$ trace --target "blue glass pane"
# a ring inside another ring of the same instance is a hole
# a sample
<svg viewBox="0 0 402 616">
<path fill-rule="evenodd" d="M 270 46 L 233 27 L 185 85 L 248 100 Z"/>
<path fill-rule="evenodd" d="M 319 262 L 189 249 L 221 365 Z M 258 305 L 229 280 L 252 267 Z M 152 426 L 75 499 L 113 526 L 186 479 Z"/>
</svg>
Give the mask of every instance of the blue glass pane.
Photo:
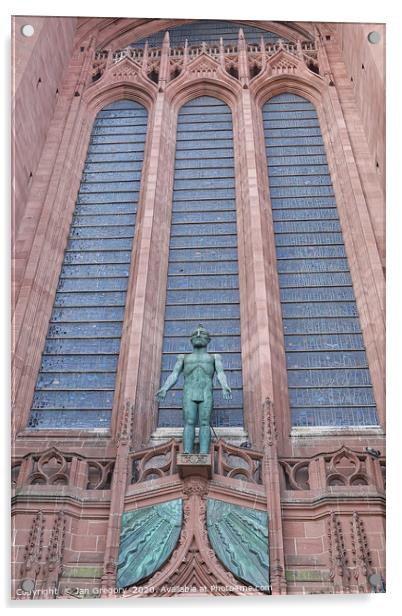
<svg viewBox="0 0 402 616">
<path fill-rule="evenodd" d="M 34 409 L 64 409 L 68 408 L 75 409 L 112 409 L 113 391 L 61 391 L 41 390 L 35 392 L 32 407 Z"/>
<path fill-rule="evenodd" d="M 323 368 L 363 368 L 367 367 L 367 359 L 364 351 L 337 351 L 328 349 L 321 352 L 314 351 L 304 352 L 297 352 L 287 353 L 287 363 L 288 369 Z"/>
<path fill-rule="evenodd" d="M 188 261 L 180 262 L 173 261 L 169 266 L 168 274 L 174 275 L 215 274 L 221 273 L 228 274 L 238 274 L 238 265 L 236 261 L 221 261 L 217 262 L 211 261 L 202 261 L 196 260 L 192 263 Z"/>
<path fill-rule="evenodd" d="M 61 274 L 63 278 L 80 278 L 115 277 L 127 277 L 129 273 L 130 263 L 108 263 L 103 265 L 95 264 L 81 264 L 73 265 L 67 264 L 63 266 Z"/>
<path fill-rule="evenodd" d="M 311 350 L 319 351 L 326 350 L 334 351 L 339 350 L 364 350 L 363 340 L 361 335 L 348 334 L 340 335 L 337 334 L 329 335 L 314 334 L 316 335 L 293 335 L 291 336 L 285 335 L 285 348 L 288 352 L 304 350 L 308 351 Z"/>
<path fill-rule="evenodd" d="M 227 261 L 232 260 L 237 262 L 237 248 L 210 248 L 210 249 L 203 247 L 203 249 L 190 248 L 181 250 L 179 249 L 173 249 L 171 245 L 169 257 L 169 263 L 177 263 L 181 264 L 187 262 L 213 262 L 221 260 Z"/>
<path fill-rule="evenodd" d="M 327 303 L 323 302 L 311 303 L 282 303 L 282 312 L 283 318 L 303 318 L 326 317 L 346 317 L 357 316 L 357 309 L 354 301 L 344 302 Z"/>
<path fill-rule="evenodd" d="M 42 354 L 41 372 L 57 372 L 62 371 L 66 373 L 66 377 L 68 373 L 85 372 L 97 372 L 102 373 L 111 371 L 115 372 L 117 365 L 118 355 L 103 355 L 105 354 L 91 355 L 89 363 L 88 356 L 84 353 L 77 355 L 50 355 Z"/>
<path fill-rule="evenodd" d="M 207 351 L 220 353 L 233 395 L 231 402 L 224 400 L 218 383 L 214 383 L 214 407 L 213 425 L 243 426 L 242 410 L 243 406 L 240 343 L 240 320 L 236 217 L 232 122 L 230 110 L 222 101 L 208 97 L 200 97 L 184 105 L 179 112 L 170 245 L 161 378 L 162 383 L 173 368 L 178 354 L 191 352 L 190 335 L 201 321 L 213 336 Z M 182 426 L 182 379 L 159 405 L 159 426 Z"/>
<path fill-rule="evenodd" d="M 138 201 L 138 192 L 123 191 L 117 192 L 110 192 L 102 191 L 102 192 L 83 194 L 80 193 L 77 199 L 77 203 L 80 205 L 87 205 L 91 204 L 96 205 L 120 203 L 134 203 Z"/>
<path fill-rule="evenodd" d="M 330 272 L 348 272 L 348 265 L 346 259 L 336 258 L 335 259 L 327 258 L 325 259 L 285 259 L 287 260 L 282 259 L 278 260 L 278 271 L 280 274 L 289 273 L 307 273 Z"/>
<path fill-rule="evenodd" d="M 100 307 L 107 306 L 124 306 L 125 302 L 125 292 L 110 291 L 112 292 L 89 292 L 57 293 L 56 296 L 54 305 L 55 307 L 96 306 Z"/>
<path fill-rule="evenodd" d="M 125 227 L 134 225 L 135 219 L 135 212 L 131 211 L 125 215 L 115 213 L 107 214 L 101 214 L 97 215 L 87 210 L 87 212 L 83 212 L 79 217 L 77 216 L 74 217 L 74 224 L 78 227 L 98 228 L 98 226 L 112 228 L 114 231 L 116 226 L 123 226 Z"/>
<path fill-rule="evenodd" d="M 305 386 L 310 387 L 363 386 L 370 385 L 370 376 L 367 369 L 364 368 L 360 369 L 344 369 L 322 370 L 318 369 L 312 370 L 288 370 L 288 381 L 289 387 L 301 387 Z"/>
<path fill-rule="evenodd" d="M 194 290 L 190 290 L 186 292 L 170 290 L 167 294 L 167 305 L 180 304 L 205 304 L 207 305 L 219 303 L 228 303 L 230 304 L 235 303 L 239 295 L 237 290 L 209 290 L 211 291 L 202 290 L 198 291 Z"/>
<path fill-rule="evenodd" d="M 119 337 L 121 334 L 122 322 L 114 321 L 112 322 L 89 322 L 84 323 L 76 322 L 72 323 L 66 322 L 62 324 L 50 324 L 48 332 L 48 338 L 77 338 L 81 337 L 86 338 L 102 338 Z"/>
<path fill-rule="evenodd" d="M 203 236 L 187 237 L 172 237 L 170 245 L 172 249 L 179 248 L 195 248 L 199 249 L 208 248 L 225 248 L 230 247 L 237 248 L 237 239 L 235 235 L 221 235 L 214 237 Z"/>
<path fill-rule="evenodd" d="M 84 389 L 100 390 L 104 389 L 109 390 L 113 390 L 115 385 L 115 372 L 103 372 L 87 373 L 83 372 L 75 373 L 51 372 L 46 373 L 42 372 L 37 382 L 36 390 L 59 390 L 62 388 L 67 391 L 72 390 L 86 390 Z"/>
<path fill-rule="evenodd" d="M 60 338 L 56 339 L 48 338 L 45 345 L 44 353 L 49 354 L 63 355 L 80 353 L 88 356 L 94 354 L 116 354 L 119 352 L 120 342 L 120 338 L 113 338 L 69 339 Z M 87 361 L 91 361 L 90 357 Z"/>
<path fill-rule="evenodd" d="M 204 290 L 213 289 L 238 289 L 238 275 L 214 275 L 210 274 L 208 275 L 195 275 L 196 271 L 190 275 L 186 276 L 183 275 L 169 276 L 168 285 L 168 290 L 183 289 L 199 289 L 200 287 Z"/>
<path fill-rule="evenodd" d="M 326 158 L 322 143 L 317 113 L 313 105 L 298 95 L 282 94 L 272 98 L 263 108 L 263 117 L 273 215 L 288 374 L 289 395 L 293 426 L 344 426 L 377 424 L 375 406 L 354 294 Z"/>
<path fill-rule="evenodd" d="M 119 307 L 101 306 L 99 307 L 88 307 L 60 308 L 55 308 L 52 313 L 51 320 L 52 323 L 68 322 L 86 322 L 90 323 L 95 321 L 122 321 L 124 316 L 124 307 Z"/>
<path fill-rule="evenodd" d="M 203 324 L 208 330 L 212 336 L 227 335 L 231 334 L 236 335 L 238 334 L 240 325 L 239 319 L 227 319 L 223 320 L 209 319 L 204 319 Z M 184 337 L 182 326 L 179 320 L 165 320 L 165 336 L 179 336 Z M 189 318 L 187 321 L 188 327 L 195 331 L 200 319 L 196 319 L 192 321 Z"/>
<path fill-rule="evenodd" d="M 202 319 L 205 321 L 209 319 L 217 319 L 215 320 L 238 318 L 238 309 L 236 304 L 212 304 L 204 306 L 191 305 L 178 305 L 166 306 L 165 314 L 166 324 L 168 319 L 177 319 L 180 323 L 181 319 L 187 321 L 195 318 L 198 322 Z"/>
<path fill-rule="evenodd" d="M 215 235 L 221 236 L 224 235 L 236 235 L 236 223 L 218 223 L 218 220 L 215 224 L 209 223 L 191 223 L 173 224 L 171 230 L 171 236 L 200 236 L 204 233 L 210 236 Z"/>
<path fill-rule="evenodd" d="M 349 301 L 354 301 L 354 295 L 352 287 L 326 287 L 306 288 L 301 287 L 297 288 L 285 288 L 280 290 L 280 293 L 282 302 L 315 302 L 342 301 L 340 302 Z"/>
<path fill-rule="evenodd" d="M 182 212 L 176 212 L 172 220 L 173 225 L 186 223 L 191 225 L 194 223 L 200 223 L 209 224 L 213 223 L 215 218 L 215 222 L 236 222 L 236 217 L 235 212 L 229 210 L 227 211 L 214 212 L 212 216 L 210 211 Z"/>
<path fill-rule="evenodd" d="M 294 287 L 305 287 L 338 286 L 349 286 L 352 284 L 349 272 L 331 272 L 329 273 L 296 273 L 298 274 L 284 273 L 279 275 L 281 288 Z"/>
<path fill-rule="evenodd" d="M 217 147 L 215 142 L 211 142 L 209 148 L 197 149 L 193 150 L 189 153 L 182 145 L 180 151 L 176 149 L 176 161 L 180 161 L 178 168 L 181 168 L 182 162 L 184 159 L 188 165 L 190 161 L 198 161 L 198 163 L 194 162 L 194 168 L 198 168 L 198 164 L 201 164 L 200 161 L 205 161 L 204 165 L 210 165 L 216 159 L 222 160 L 226 163 L 229 159 L 233 160 L 234 153 L 232 147 Z"/>
<path fill-rule="evenodd" d="M 292 318 L 292 319 L 283 319 L 284 334 L 309 334 L 313 335 L 317 334 L 338 333 L 360 333 L 360 325 L 358 319 L 344 318 L 312 318 L 302 319 Z"/>
<path fill-rule="evenodd" d="M 140 104 L 127 100 L 114 102 L 98 113 L 95 120 L 65 254 L 35 390 L 28 429 L 96 429 L 109 427 L 115 385 L 116 373 L 128 279 L 147 123 L 147 111 Z"/>
<path fill-rule="evenodd" d="M 318 425 L 323 426 L 333 427 L 373 426 L 378 424 L 375 405 L 361 408 L 355 407 L 329 408 L 292 410 L 292 423 L 294 426 L 309 427 Z"/>
<path fill-rule="evenodd" d="M 61 429 L 92 430 L 106 429 L 109 428 L 111 417 L 111 411 L 109 410 L 70 410 L 65 411 L 60 409 L 54 410 L 39 410 L 32 409 L 28 425 L 28 429 L 38 429 L 57 430 Z"/>
<path fill-rule="evenodd" d="M 359 387 L 345 386 L 336 388 L 332 387 L 320 388 L 316 387 L 304 388 L 289 388 L 290 401 L 292 408 L 304 408 L 325 407 L 332 406 L 336 407 L 349 406 L 372 406 L 374 403 L 371 387 Z"/>
<path fill-rule="evenodd" d="M 217 20 L 198 20 L 191 23 L 178 26 L 174 26 L 169 29 L 170 39 L 171 46 L 183 46 L 187 38 L 189 45 L 198 45 L 205 41 L 208 43 L 219 43 L 221 36 L 225 44 L 238 43 L 239 29 L 242 27 L 247 43 L 259 43 L 262 35 L 266 43 L 272 43 L 280 39 L 279 35 L 245 23 L 231 21 Z M 161 31 L 132 43 L 133 47 L 143 47 L 147 39 L 151 47 L 160 47 L 162 43 L 165 30 Z"/>
</svg>

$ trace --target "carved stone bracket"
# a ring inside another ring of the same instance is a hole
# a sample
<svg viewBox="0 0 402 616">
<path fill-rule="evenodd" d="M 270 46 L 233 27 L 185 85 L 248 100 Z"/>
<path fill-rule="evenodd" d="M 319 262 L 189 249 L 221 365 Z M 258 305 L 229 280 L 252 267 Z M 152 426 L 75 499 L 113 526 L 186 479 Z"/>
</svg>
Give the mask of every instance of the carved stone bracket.
<svg viewBox="0 0 402 616">
<path fill-rule="evenodd" d="M 177 456 L 177 466 L 181 477 L 194 476 L 194 475 L 203 477 L 207 479 L 211 478 L 212 474 L 212 469 L 211 454 L 178 454 Z"/>
</svg>

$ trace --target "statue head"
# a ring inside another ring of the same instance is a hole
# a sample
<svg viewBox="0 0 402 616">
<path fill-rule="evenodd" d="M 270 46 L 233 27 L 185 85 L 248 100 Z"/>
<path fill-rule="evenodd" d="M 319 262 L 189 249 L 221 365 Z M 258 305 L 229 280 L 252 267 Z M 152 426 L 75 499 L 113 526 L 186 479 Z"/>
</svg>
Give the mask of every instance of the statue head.
<svg viewBox="0 0 402 616">
<path fill-rule="evenodd" d="M 190 339 L 192 344 L 194 348 L 206 347 L 210 341 L 211 337 L 208 331 L 200 324 L 192 334 Z"/>
</svg>

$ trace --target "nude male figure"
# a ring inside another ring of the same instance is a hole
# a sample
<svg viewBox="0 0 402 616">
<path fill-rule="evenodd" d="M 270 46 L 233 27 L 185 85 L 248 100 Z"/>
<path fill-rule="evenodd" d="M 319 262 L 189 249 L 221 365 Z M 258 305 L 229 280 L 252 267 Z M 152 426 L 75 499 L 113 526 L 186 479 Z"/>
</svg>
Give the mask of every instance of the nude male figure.
<svg viewBox="0 0 402 616">
<path fill-rule="evenodd" d="M 195 429 L 198 413 L 200 426 L 199 437 L 201 454 L 208 454 L 210 447 L 210 421 L 213 408 L 213 379 L 215 372 L 222 389 L 224 398 L 229 400 L 232 396 L 223 368 L 222 360 L 220 354 L 209 354 L 206 349 L 211 338 L 208 331 L 201 325 L 191 334 L 192 354 L 179 354 L 173 370 L 156 394 L 156 398 L 160 401 L 164 399 L 168 390 L 176 383 L 182 372 L 184 377 L 183 398 L 184 429 L 183 436 L 183 447 L 184 453 L 193 453 Z"/>
</svg>

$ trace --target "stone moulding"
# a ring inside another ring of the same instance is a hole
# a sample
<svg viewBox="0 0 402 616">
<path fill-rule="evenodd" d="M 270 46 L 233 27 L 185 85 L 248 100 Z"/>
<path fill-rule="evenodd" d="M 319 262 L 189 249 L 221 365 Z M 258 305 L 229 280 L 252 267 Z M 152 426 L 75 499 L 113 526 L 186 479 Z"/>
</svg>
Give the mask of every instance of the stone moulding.
<svg viewBox="0 0 402 616">
<path fill-rule="evenodd" d="M 182 498 L 171 501 L 123 513 L 116 583 L 117 588 L 124 588 L 132 585 L 154 573 L 163 565 L 170 556 L 176 546 L 180 533 L 182 521 Z"/>
</svg>

